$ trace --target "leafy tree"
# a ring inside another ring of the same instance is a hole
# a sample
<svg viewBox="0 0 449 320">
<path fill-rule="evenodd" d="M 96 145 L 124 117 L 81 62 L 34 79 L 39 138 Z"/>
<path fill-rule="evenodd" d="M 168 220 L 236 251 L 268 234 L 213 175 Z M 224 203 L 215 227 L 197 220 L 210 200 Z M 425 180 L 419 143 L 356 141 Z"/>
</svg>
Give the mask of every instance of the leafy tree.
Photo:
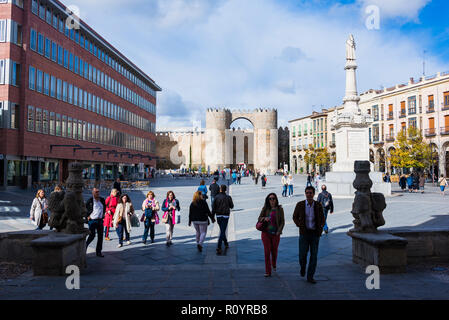
<svg viewBox="0 0 449 320">
<path fill-rule="evenodd" d="M 330 164 L 331 156 L 327 149 L 328 148 L 321 148 L 315 149 L 315 147 L 311 144 L 310 144 L 308 149 L 306 150 L 304 158 L 305 163 L 313 168 L 317 165 L 321 168 L 325 168 Z"/>
<path fill-rule="evenodd" d="M 414 127 L 410 127 L 407 131 L 403 130 L 398 133 L 394 145 L 395 150 L 392 150 L 389 159 L 392 166 L 399 168 L 414 168 L 421 169 L 429 167 L 432 163 L 434 155 L 430 145 L 424 141 L 421 131 Z"/>
</svg>

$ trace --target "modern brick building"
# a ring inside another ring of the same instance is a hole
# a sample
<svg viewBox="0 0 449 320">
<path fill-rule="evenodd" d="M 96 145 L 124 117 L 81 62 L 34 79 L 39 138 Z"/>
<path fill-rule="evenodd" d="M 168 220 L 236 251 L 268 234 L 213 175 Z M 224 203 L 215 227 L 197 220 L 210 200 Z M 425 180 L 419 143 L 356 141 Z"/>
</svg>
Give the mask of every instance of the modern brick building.
<svg viewBox="0 0 449 320">
<path fill-rule="evenodd" d="M 71 161 L 81 161 L 85 168 L 84 176 L 88 179 L 111 179 L 122 173 L 126 178 L 142 176 L 155 166 L 156 93 L 162 90 L 154 81 L 80 19 L 78 28 L 73 23 L 73 16 L 61 2 L 53 0 L 0 0 L 0 187 L 15 186 L 28 187 L 37 182 L 50 181 L 64 181 L 68 174 L 67 169 Z"/>
</svg>

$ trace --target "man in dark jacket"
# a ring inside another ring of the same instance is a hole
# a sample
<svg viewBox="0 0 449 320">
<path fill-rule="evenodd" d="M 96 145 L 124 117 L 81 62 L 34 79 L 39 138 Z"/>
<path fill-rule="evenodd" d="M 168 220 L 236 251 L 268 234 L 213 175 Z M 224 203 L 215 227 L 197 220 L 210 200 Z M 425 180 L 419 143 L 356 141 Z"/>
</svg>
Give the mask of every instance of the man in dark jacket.
<svg viewBox="0 0 449 320">
<path fill-rule="evenodd" d="M 105 215 L 106 208 L 105 199 L 100 197 L 100 193 L 98 189 L 94 188 L 92 192 L 93 197 L 89 199 L 86 203 L 87 215 L 89 229 L 90 233 L 88 238 L 86 242 L 86 249 L 93 240 L 94 240 L 95 236 L 95 232 L 97 232 L 98 237 L 97 241 L 96 252 L 97 257 L 104 257 L 101 252 L 102 251 L 103 235 L 103 219 Z"/>
<path fill-rule="evenodd" d="M 117 197 L 118 196 L 120 196 L 122 192 L 121 187 L 121 183 L 120 178 L 117 178 L 113 185 L 113 188 L 116 189 L 117 189 L 118 193 Z"/>
<path fill-rule="evenodd" d="M 216 178 L 214 178 L 209 188 L 209 189 L 211 192 L 211 207 L 213 207 L 214 200 L 217 195 L 219 194 L 220 188 L 217 183 L 218 179 Z"/>
<path fill-rule="evenodd" d="M 221 185 L 220 189 L 220 193 L 215 197 L 212 207 L 212 214 L 217 216 L 216 220 L 220 228 L 220 234 L 218 242 L 218 246 L 216 250 L 218 256 L 222 253 L 221 245 L 223 241 L 227 250 L 229 246 L 226 236 L 226 231 L 229 219 L 230 213 L 230 209 L 234 209 L 234 205 L 231 196 L 228 196 L 226 193 L 227 188 L 226 185 Z"/>
<path fill-rule="evenodd" d="M 307 282 L 315 284 L 316 282 L 313 278 L 317 264 L 317 259 L 320 236 L 322 234 L 325 221 L 323 211 L 322 205 L 318 202 L 314 200 L 315 191 L 314 187 L 308 186 L 305 190 L 306 200 L 297 203 L 293 216 L 293 220 L 300 232 L 299 245 L 299 260 L 301 268 L 300 274 L 304 277 L 306 272 L 307 258 L 308 252 L 310 248 L 310 259 L 307 274 Z"/>
<path fill-rule="evenodd" d="M 324 231 L 327 235 L 328 231 L 327 218 L 329 211 L 331 215 L 334 211 L 334 206 L 332 196 L 327 190 L 327 189 L 326 185 L 322 185 L 322 192 L 318 195 L 317 202 L 321 203 L 321 204 L 323 208 L 323 212 L 325 219 Z"/>
</svg>

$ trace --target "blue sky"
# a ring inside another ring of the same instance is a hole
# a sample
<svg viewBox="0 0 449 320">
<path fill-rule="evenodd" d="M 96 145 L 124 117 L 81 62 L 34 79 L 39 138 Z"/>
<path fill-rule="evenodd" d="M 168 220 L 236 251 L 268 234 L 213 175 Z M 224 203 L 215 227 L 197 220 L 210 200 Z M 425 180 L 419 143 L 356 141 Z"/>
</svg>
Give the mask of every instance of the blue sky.
<svg viewBox="0 0 449 320">
<path fill-rule="evenodd" d="M 279 125 L 286 126 L 288 120 L 307 115 L 324 107 L 341 105 L 345 87 L 345 42 L 350 34 L 354 34 L 357 46 L 359 92 L 407 82 L 410 77 L 420 77 L 422 73 L 423 50 L 426 50 L 426 75 L 449 70 L 449 24 L 447 20 L 448 0 L 354 0 L 350 1 L 312 0 L 131 0 L 125 2 L 116 0 L 71 0 L 65 5 L 78 5 L 81 18 L 155 80 L 164 89 L 158 96 L 157 129 L 167 129 L 190 126 L 200 120 L 204 127 L 205 109 L 212 107 L 225 107 L 233 109 L 250 109 L 262 107 L 278 108 Z M 366 22 L 371 16 L 364 11 L 370 6 L 378 9 L 380 29 L 367 29 Z"/>
</svg>

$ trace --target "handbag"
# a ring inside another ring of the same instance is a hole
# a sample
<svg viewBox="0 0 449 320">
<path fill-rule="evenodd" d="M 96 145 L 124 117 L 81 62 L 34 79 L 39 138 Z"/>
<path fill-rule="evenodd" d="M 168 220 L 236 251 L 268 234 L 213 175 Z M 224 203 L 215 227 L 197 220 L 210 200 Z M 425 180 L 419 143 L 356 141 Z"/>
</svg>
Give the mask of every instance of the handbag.
<svg viewBox="0 0 449 320">
<path fill-rule="evenodd" d="M 257 222 L 256 227 L 257 230 L 260 231 L 265 231 L 265 230 L 267 227 L 267 221 L 263 220 L 264 221 Z"/>
<path fill-rule="evenodd" d="M 45 212 L 42 204 L 39 200 L 39 203 L 41 208 L 42 214 L 41 218 L 42 222 L 42 224 L 47 225 L 49 218 L 48 213 L 46 211 Z"/>
<path fill-rule="evenodd" d="M 140 227 L 140 222 L 137 216 L 138 215 L 133 214 L 131 217 L 131 226 L 134 227 Z"/>
</svg>

